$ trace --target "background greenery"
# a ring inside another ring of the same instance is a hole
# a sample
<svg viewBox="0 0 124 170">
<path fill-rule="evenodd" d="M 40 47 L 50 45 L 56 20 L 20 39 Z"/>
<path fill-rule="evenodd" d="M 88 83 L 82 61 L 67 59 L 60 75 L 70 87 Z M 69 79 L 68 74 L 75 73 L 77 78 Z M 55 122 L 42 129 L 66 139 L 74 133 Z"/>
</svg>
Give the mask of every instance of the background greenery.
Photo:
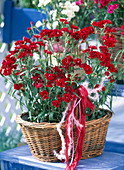
<svg viewBox="0 0 124 170">
<path fill-rule="evenodd" d="M 13 148 L 18 146 L 19 141 L 20 142 L 22 135 L 22 133 L 20 132 L 17 134 L 11 133 L 11 134 L 7 136 L 6 133 L 7 129 L 5 128 L 2 130 L 0 130 L 0 152 Z"/>
<path fill-rule="evenodd" d="M 28 8 L 36 8 L 34 4 L 33 6 L 32 0 L 13 0 L 13 1 L 15 5 L 15 6 L 19 7 Z M 38 1 L 39 0 L 37 0 L 37 1 Z"/>
</svg>

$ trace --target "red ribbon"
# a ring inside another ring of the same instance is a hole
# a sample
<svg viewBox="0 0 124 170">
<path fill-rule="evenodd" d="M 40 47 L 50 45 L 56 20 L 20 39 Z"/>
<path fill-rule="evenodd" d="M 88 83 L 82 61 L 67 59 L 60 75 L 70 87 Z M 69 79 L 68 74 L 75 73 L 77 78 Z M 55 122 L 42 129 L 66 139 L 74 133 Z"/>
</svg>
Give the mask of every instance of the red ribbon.
<svg viewBox="0 0 124 170">
<path fill-rule="evenodd" d="M 67 166 L 65 170 L 75 170 L 78 163 L 82 156 L 82 152 L 84 139 L 85 133 L 85 121 L 86 111 L 85 113 L 86 107 L 87 107 L 91 109 L 91 113 L 90 116 L 92 114 L 94 109 L 95 109 L 95 105 L 90 101 L 88 97 L 88 93 L 86 89 L 82 84 L 80 88 L 76 90 L 76 92 L 81 99 L 79 106 L 79 115 L 80 113 L 79 121 L 76 115 L 76 108 L 74 109 L 74 113 L 76 118 L 82 126 L 82 128 L 80 128 L 76 126 L 77 137 L 77 141 L 76 152 L 75 158 L 71 164 L 70 166 L 69 164 L 68 151 L 70 139 L 69 138 L 69 132 L 73 140 L 73 135 L 72 137 L 73 131 L 73 118 L 71 121 L 71 128 L 70 133 L 68 130 L 70 125 L 69 122 L 69 117 L 70 115 L 73 111 L 74 103 L 80 98 L 76 97 L 72 102 L 71 105 L 71 109 L 69 109 L 66 118 L 65 126 L 66 132 L 66 139 L 65 137 L 66 149 L 65 154 L 66 158 Z M 73 146 L 74 144 L 74 139 L 73 141 Z"/>
</svg>

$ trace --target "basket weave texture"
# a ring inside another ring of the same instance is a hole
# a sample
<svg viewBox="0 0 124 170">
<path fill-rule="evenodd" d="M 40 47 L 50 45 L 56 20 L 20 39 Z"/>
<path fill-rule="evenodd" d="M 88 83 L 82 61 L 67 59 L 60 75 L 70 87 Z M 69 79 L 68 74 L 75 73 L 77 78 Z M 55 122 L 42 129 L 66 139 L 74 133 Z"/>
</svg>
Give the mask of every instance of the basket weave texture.
<svg viewBox="0 0 124 170">
<path fill-rule="evenodd" d="M 120 34 L 116 32 L 115 31 L 114 36 L 117 41 L 117 43 L 116 43 L 114 48 L 112 52 L 113 55 L 112 62 L 116 59 L 114 59 L 118 51 L 122 50 L 123 48 L 124 50 L 124 44 L 122 39 L 124 39 L 124 35 L 122 35 Z M 121 55 L 121 53 L 120 53 L 117 58 L 116 61 L 119 61 L 120 64 L 118 64 L 118 68 L 121 68 L 123 63 L 124 63 L 124 61 L 121 57 L 120 59 Z"/>
<path fill-rule="evenodd" d="M 59 134 L 57 130 L 57 123 L 37 123 L 25 121 L 21 118 L 25 115 L 29 113 L 25 113 L 17 116 L 16 120 L 17 122 L 20 126 L 30 148 L 32 155 L 36 158 L 41 161 L 52 162 L 56 162 L 59 160 L 53 155 L 53 150 L 56 150 L 58 153 L 61 149 L 61 142 Z M 112 116 L 111 112 L 107 110 L 105 110 L 106 114 L 104 117 L 99 119 L 86 122 L 85 129 L 85 135 L 82 154 L 82 159 L 85 159 L 94 157 L 98 156 L 102 154 L 104 148 L 106 135 L 108 127 L 109 122 Z M 77 140 L 76 133 L 76 128 L 74 128 L 74 140 L 76 145 L 76 138 Z M 64 132 L 64 136 L 65 134 L 65 129 L 63 124 L 61 128 Z"/>
</svg>

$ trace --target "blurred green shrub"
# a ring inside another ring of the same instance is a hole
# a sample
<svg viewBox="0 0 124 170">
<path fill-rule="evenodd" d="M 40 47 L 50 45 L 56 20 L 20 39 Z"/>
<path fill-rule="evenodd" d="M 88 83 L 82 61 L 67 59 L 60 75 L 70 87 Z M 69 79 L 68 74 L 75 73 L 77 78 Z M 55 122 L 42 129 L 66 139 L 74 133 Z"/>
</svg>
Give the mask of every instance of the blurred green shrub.
<svg viewBox="0 0 124 170">
<path fill-rule="evenodd" d="M 21 132 L 17 134 L 11 133 L 11 134 L 7 136 L 6 133 L 6 129 L 5 128 L 2 130 L 0 130 L 0 152 L 13 148 L 18 146 L 19 141 L 20 142 L 22 135 L 22 133 Z"/>
<path fill-rule="evenodd" d="M 13 1 L 15 5 L 15 6 L 23 8 L 36 8 L 34 4 L 33 6 L 33 0 L 13 0 Z M 36 1 L 37 0 L 35 0 L 35 1 Z"/>
</svg>

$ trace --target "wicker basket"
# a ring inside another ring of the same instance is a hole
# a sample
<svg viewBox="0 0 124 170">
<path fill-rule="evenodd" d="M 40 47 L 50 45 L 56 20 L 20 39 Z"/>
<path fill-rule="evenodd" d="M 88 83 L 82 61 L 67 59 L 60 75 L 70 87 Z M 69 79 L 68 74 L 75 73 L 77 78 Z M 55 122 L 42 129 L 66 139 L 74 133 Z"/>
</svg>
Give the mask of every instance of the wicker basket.
<svg viewBox="0 0 124 170">
<path fill-rule="evenodd" d="M 60 151 L 61 147 L 61 142 L 60 137 L 56 128 L 57 127 L 57 123 L 37 123 L 25 121 L 21 118 L 28 113 L 25 113 L 21 115 L 18 115 L 16 119 L 17 123 L 21 126 L 22 131 L 26 139 L 31 151 L 32 155 L 39 160 L 49 162 L 54 162 L 58 161 L 56 157 L 54 156 L 53 151 L 54 149 L 58 152 Z M 109 111 L 105 110 L 106 114 L 104 117 L 97 120 L 94 120 L 86 122 L 85 135 L 83 150 L 82 159 L 90 158 L 98 156 L 102 154 L 104 148 L 106 135 L 108 127 L 109 122 L 113 114 Z M 74 129 L 74 137 L 76 140 L 76 129 Z M 62 128 L 65 134 L 64 126 L 63 124 Z"/>
<path fill-rule="evenodd" d="M 116 55 L 118 51 L 122 50 L 124 47 L 124 43 L 123 45 L 122 37 L 124 40 L 124 36 L 120 34 L 117 32 L 116 33 L 115 31 L 114 36 L 117 41 L 117 43 L 116 43 L 114 48 L 112 52 L 113 56 L 112 61 L 113 62 Z M 117 58 L 116 61 L 120 60 L 119 61 L 120 64 L 118 64 L 118 68 L 121 68 L 123 63 L 124 63 L 124 61 L 121 57 L 121 60 L 120 57 L 121 53 L 120 53 Z"/>
</svg>

